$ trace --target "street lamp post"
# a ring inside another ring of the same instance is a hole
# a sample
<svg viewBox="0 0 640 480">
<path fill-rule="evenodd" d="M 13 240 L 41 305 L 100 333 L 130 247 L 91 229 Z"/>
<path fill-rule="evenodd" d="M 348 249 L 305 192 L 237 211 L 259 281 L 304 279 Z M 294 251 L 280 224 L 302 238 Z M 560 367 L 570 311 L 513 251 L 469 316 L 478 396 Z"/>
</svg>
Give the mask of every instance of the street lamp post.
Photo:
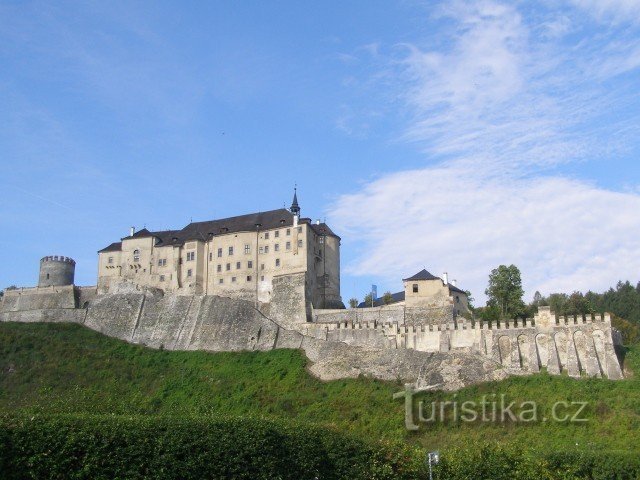
<svg viewBox="0 0 640 480">
<path fill-rule="evenodd" d="M 439 451 L 435 451 L 431 452 L 428 452 L 427 457 L 427 461 L 429 468 L 429 480 L 433 480 L 432 469 L 432 465 L 437 465 L 439 462 Z"/>
</svg>

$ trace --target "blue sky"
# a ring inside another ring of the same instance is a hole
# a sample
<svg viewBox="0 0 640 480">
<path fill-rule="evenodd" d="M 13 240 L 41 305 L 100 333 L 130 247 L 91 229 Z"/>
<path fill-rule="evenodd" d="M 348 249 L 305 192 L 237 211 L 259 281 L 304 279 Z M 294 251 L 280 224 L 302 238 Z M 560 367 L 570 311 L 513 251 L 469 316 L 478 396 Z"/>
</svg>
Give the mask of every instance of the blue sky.
<svg viewBox="0 0 640 480">
<path fill-rule="evenodd" d="M 605 288 L 622 278 L 637 281 L 640 268 L 640 122 L 640 3 L 636 0 L 594 0 L 511 2 L 473 0 L 448 2 L 388 1 L 332 2 L 0 2 L 0 263 L 0 285 L 32 285 L 36 280 L 39 257 L 55 253 L 77 259 L 77 284 L 95 284 L 97 250 L 127 234 L 129 225 L 154 229 L 179 228 L 189 222 L 276 208 L 289 203 L 296 182 L 304 215 L 326 219 L 342 237 L 343 297 L 362 296 L 374 282 L 380 291 L 401 289 L 400 279 L 425 267 L 437 275 L 446 270 L 481 301 L 489 270 L 504 262 L 520 266 L 527 294 Z"/>
</svg>

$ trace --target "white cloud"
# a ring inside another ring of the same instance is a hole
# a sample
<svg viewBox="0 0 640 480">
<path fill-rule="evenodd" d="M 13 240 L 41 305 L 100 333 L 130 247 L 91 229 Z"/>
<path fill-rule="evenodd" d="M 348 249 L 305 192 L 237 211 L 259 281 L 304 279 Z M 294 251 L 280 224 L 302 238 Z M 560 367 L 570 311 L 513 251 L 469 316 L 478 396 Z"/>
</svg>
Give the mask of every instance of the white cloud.
<svg viewBox="0 0 640 480">
<path fill-rule="evenodd" d="M 407 55 L 397 62 L 396 81 L 404 103 L 413 113 L 403 139 L 416 142 L 433 162 L 425 168 L 389 174 L 368 183 L 357 192 L 339 197 L 331 212 L 331 220 L 342 231 L 346 246 L 361 247 L 362 255 L 345 267 L 346 274 L 381 276 L 391 284 L 425 266 L 436 275 L 446 270 L 482 300 L 489 271 L 498 265 L 514 263 L 522 269 L 527 294 L 606 288 L 619 279 L 635 279 L 640 268 L 640 225 L 637 221 L 640 198 L 635 192 L 621 193 L 610 191 L 585 181 L 553 175 L 553 167 L 611 151 L 610 135 L 629 128 L 629 118 L 618 124 L 604 124 L 592 120 L 625 102 L 623 92 L 609 92 L 602 82 L 638 67 L 633 56 L 623 56 L 625 42 L 584 40 L 577 43 L 564 43 L 563 35 L 580 19 L 563 20 L 549 31 L 549 16 L 530 21 L 513 6 L 483 0 L 447 4 L 437 11 L 450 27 L 436 33 L 441 41 L 430 43 L 428 48 L 406 44 Z M 599 75 L 585 75 L 595 64 Z"/>
<path fill-rule="evenodd" d="M 636 0 L 571 0 L 572 4 L 583 9 L 601 21 L 613 21 L 614 23 L 627 22 L 637 22 L 640 18 L 640 1 Z"/>
<path fill-rule="evenodd" d="M 471 289 L 477 298 L 482 297 L 489 270 L 500 264 L 514 263 L 521 268 L 529 295 L 538 290 L 547 293 L 577 289 L 604 289 L 620 278 L 635 278 L 640 268 L 640 226 L 637 221 L 637 213 L 640 209 L 640 195 L 611 192 L 580 181 L 554 177 L 526 178 L 517 179 L 509 175 L 492 175 L 448 165 L 393 174 L 368 184 L 362 191 L 341 198 L 332 213 L 346 239 L 355 238 L 366 245 L 366 254 L 347 267 L 347 273 L 375 275 L 387 279 L 390 284 L 399 284 L 399 279 L 424 267 L 436 274 L 446 271 L 458 279 L 462 287 Z"/>
</svg>

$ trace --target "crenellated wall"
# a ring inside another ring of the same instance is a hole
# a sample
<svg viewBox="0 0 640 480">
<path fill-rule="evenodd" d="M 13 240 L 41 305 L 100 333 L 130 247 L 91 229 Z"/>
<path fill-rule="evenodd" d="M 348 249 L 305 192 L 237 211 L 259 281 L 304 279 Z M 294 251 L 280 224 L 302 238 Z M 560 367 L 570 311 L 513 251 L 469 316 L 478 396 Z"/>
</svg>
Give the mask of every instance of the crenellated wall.
<svg viewBox="0 0 640 480">
<path fill-rule="evenodd" d="M 608 314 L 557 319 L 548 307 L 541 307 L 534 319 L 508 321 L 492 324 L 455 319 L 429 309 L 415 310 L 411 323 L 407 322 L 406 309 L 390 306 L 369 309 L 305 311 L 304 275 L 286 277 L 276 286 L 270 308 L 260 311 L 249 301 L 209 295 L 187 295 L 165 294 L 159 289 L 122 288 L 120 292 L 98 295 L 95 287 L 51 287 L 7 290 L 0 305 L 0 321 L 47 322 L 75 322 L 111 336 L 157 348 L 218 351 L 265 350 L 276 348 L 304 348 L 316 364 L 328 364 L 320 375 L 327 379 L 354 374 L 353 362 L 359 363 L 358 371 L 371 371 L 380 378 L 389 378 L 391 369 L 378 361 L 382 358 L 393 358 L 395 372 L 402 372 L 403 378 L 414 378 L 435 356 L 450 368 L 453 364 L 470 373 L 469 361 L 484 369 L 483 379 L 498 378 L 502 375 L 535 373 L 545 368 L 551 374 L 567 373 L 571 377 L 588 376 L 621 379 L 622 373 L 615 348 L 621 341 Z M 465 358 L 465 367 L 459 364 L 460 358 Z"/>
<path fill-rule="evenodd" d="M 534 319 L 505 321 L 493 324 L 479 321 L 473 322 L 463 319 L 435 324 L 427 317 L 422 324 L 404 325 L 401 308 L 379 307 L 376 311 L 370 308 L 368 314 L 378 318 L 398 317 L 390 321 L 364 320 L 365 316 L 358 316 L 358 309 L 340 312 L 315 312 L 315 323 L 300 326 L 299 330 L 306 335 L 329 341 L 337 341 L 357 346 L 399 349 L 410 349 L 427 352 L 476 352 L 493 359 L 503 366 L 533 373 L 545 368 L 552 374 L 566 373 L 575 377 L 584 375 L 614 379 L 622 378 L 622 373 L 614 346 L 620 343 L 620 337 L 612 327 L 609 314 L 556 319 L 555 314 L 546 307 L 542 307 Z M 331 318 L 340 318 L 339 322 L 327 323 Z"/>
</svg>

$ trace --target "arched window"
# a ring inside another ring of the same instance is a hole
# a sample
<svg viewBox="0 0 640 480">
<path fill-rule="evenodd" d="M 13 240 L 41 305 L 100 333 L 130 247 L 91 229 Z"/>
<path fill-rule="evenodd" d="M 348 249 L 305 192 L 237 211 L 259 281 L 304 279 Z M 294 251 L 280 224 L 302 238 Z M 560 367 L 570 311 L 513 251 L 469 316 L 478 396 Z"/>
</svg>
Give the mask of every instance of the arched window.
<svg viewBox="0 0 640 480">
<path fill-rule="evenodd" d="M 137 249 L 135 249 L 133 253 L 133 261 L 135 262 L 139 262 L 140 260 L 140 251 Z"/>
</svg>

